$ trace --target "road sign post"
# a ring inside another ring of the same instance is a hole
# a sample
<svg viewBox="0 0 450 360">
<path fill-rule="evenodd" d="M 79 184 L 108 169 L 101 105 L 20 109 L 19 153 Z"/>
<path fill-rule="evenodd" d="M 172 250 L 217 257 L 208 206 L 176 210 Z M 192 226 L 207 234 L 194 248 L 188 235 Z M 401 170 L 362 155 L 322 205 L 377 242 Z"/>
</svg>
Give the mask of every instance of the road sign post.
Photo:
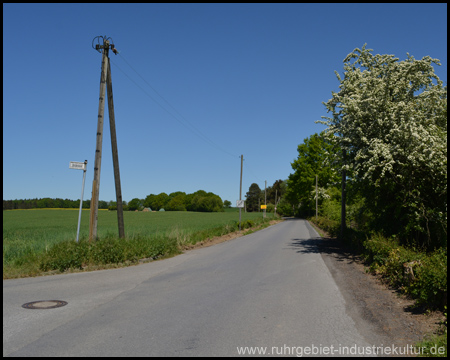
<svg viewBox="0 0 450 360">
<path fill-rule="evenodd" d="M 84 163 L 80 162 L 70 162 L 69 168 L 72 169 L 78 169 L 83 170 L 83 176 L 82 189 L 80 201 L 79 215 L 78 222 L 77 233 L 76 242 L 79 242 L 79 234 L 81 218 L 82 206 L 84 192 L 85 178 L 87 165 L 87 161 L 86 159 Z"/>
</svg>

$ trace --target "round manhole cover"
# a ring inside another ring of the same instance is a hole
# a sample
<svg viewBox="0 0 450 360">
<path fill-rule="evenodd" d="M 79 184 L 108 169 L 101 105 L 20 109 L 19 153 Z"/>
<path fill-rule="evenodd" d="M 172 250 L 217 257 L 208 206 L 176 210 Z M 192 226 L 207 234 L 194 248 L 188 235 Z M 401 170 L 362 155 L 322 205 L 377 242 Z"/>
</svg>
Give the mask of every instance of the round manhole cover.
<svg viewBox="0 0 450 360">
<path fill-rule="evenodd" d="M 58 300 L 44 300 L 42 301 L 36 301 L 27 303 L 22 305 L 23 308 L 30 309 L 48 309 L 60 307 L 67 305 L 67 302 Z"/>
</svg>

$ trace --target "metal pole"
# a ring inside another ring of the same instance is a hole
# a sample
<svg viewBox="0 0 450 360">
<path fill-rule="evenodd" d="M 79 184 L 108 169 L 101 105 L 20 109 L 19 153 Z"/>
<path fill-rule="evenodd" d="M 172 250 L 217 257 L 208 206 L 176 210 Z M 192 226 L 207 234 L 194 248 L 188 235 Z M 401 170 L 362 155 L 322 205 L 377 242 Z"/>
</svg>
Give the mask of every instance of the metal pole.
<svg viewBox="0 0 450 360">
<path fill-rule="evenodd" d="M 76 241 L 78 244 L 79 240 L 79 235 L 81 218 L 82 208 L 83 198 L 84 192 L 85 180 L 87 165 L 87 160 L 85 160 L 85 167 L 83 173 L 82 191 L 81 192 L 80 205 L 78 223 L 77 234 Z"/>
</svg>

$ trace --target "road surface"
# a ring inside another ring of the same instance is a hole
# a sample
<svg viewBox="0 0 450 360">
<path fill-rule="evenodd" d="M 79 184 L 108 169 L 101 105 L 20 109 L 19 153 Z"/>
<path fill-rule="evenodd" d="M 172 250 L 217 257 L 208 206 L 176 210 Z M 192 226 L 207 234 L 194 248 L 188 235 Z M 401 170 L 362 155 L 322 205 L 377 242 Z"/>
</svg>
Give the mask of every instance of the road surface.
<svg viewBox="0 0 450 360">
<path fill-rule="evenodd" d="M 209 247 L 193 250 L 173 258 L 125 268 L 3 281 L 3 356 L 238 356 L 242 355 L 303 356 L 311 355 L 346 356 L 357 351 L 370 355 L 377 340 L 376 334 L 370 335 L 370 329 L 360 329 L 364 322 L 347 313 L 345 300 L 311 239 L 320 237 L 305 220 L 288 220 L 257 232 Z M 60 300 L 68 302 L 67 306 L 51 309 L 23 309 L 22 304 L 40 300 Z"/>
</svg>

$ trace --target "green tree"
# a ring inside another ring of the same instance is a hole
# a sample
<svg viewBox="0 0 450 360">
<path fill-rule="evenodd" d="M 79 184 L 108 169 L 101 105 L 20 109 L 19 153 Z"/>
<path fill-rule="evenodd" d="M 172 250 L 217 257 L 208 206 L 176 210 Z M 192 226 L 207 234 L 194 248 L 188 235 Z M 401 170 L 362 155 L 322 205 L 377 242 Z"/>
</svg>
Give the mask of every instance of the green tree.
<svg viewBox="0 0 450 360">
<path fill-rule="evenodd" d="M 259 209 L 258 207 L 261 199 L 261 195 L 262 193 L 260 188 L 258 184 L 254 183 L 252 183 L 249 188 L 249 190 L 246 194 L 246 208 L 248 212 L 258 211 Z"/>
<path fill-rule="evenodd" d="M 214 194 L 211 192 L 207 193 L 203 190 L 199 190 L 193 194 L 191 202 L 189 206 L 190 211 L 209 212 L 222 212 L 224 211 L 223 207 L 223 203 L 221 199 L 218 195 Z"/>
<path fill-rule="evenodd" d="M 98 208 L 101 209 L 107 209 L 108 207 L 108 203 L 106 201 L 100 200 L 98 203 Z"/>
<path fill-rule="evenodd" d="M 232 203 L 230 201 L 226 200 L 225 199 L 223 203 L 225 208 L 231 208 Z"/>
<path fill-rule="evenodd" d="M 186 194 L 182 192 L 178 192 L 174 197 L 171 193 L 169 196 L 171 198 L 166 205 L 164 209 L 167 211 L 186 211 Z"/>
<path fill-rule="evenodd" d="M 143 206 L 146 207 L 150 207 L 153 211 L 158 211 L 166 206 L 165 205 L 170 201 L 170 196 L 165 193 L 164 192 L 157 195 L 151 194 L 146 197 L 143 202 Z"/>
<path fill-rule="evenodd" d="M 133 198 L 128 204 L 128 210 L 130 211 L 134 211 L 139 210 L 139 211 L 143 209 L 143 200 L 137 198 Z"/>
<path fill-rule="evenodd" d="M 378 215 L 372 226 L 383 230 L 387 235 L 399 234 L 401 238 L 432 247 L 446 244 L 447 228 L 447 88 L 434 72 L 433 64 L 440 65 L 439 60 L 426 56 L 418 61 L 408 54 L 406 60 L 402 61 L 392 55 L 375 55 L 364 45 L 361 50 L 357 48 L 344 59 L 344 78 L 335 72 L 340 84 L 340 91 L 332 94 L 332 98 L 324 104 L 331 116 L 320 122 L 328 126 L 327 137 L 346 154 L 343 168 L 353 171 L 353 180 L 367 199 L 365 203 L 369 211 Z"/>
<path fill-rule="evenodd" d="M 287 183 L 286 198 L 294 207 L 298 209 L 301 216 L 309 216 L 315 213 L 315 192 L 316 174 L 318 177 L 318 186 L 321 188 L 327 188 L 331 186 L 337 186 L 340 180 L 340 176 L 333 162 L 335 149 L 331 143 L 321 134 L 316 133 L 308 138 L 305 138 L 303 143 L 298 146 L 298 157 L 291 165 L 294 172 L 289 175 Z"/>
<path fill-rule="evenodd" d="M 275 204 L 275 201 L 279 201 L 282 196 L 284 195 L 286 187 L 283 184 L 283 180 L 279 179 L 279 180 L 275 181 L 273 185 L 268 187 L 267 190 L 267 203 L 270 203 Z"/>
<path fill-rule="evenodd" d="M 108 203 L 108 210 L 117 210 L 117 202 L 112 200 Z"/>
</svg>

